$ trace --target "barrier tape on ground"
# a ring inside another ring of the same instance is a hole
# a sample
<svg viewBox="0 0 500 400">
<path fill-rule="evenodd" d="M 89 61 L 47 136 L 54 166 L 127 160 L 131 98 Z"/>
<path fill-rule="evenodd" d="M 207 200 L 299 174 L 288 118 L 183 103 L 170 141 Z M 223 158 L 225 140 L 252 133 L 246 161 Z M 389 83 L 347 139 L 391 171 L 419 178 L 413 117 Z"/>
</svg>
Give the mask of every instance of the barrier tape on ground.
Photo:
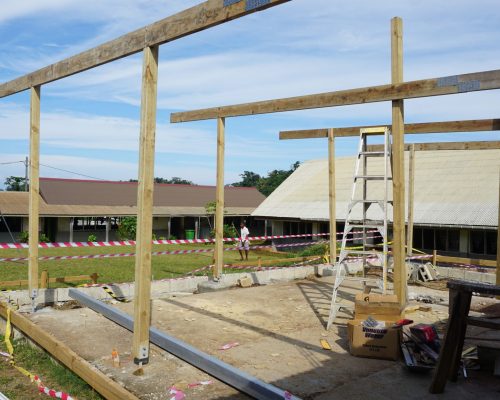
<svg viewBox="0 0 500 400">
<path fill-rule="evenodd" d="M 39 392 L 47 395 L 54 398 L 58 398 L 64 400 L 76 400 L 68 394 L 64 392 L 60 391 L 56 391 L 48 388 L 44 386 L 41 380 L 38 376 L 31 373 L 22 367 L 16 365 L 14 358 L 14 348 L 11 342 L 10 338 L 12 334 L 11 317 L 11 309 L 8 307 L 6 307 L 7 317 L 4 342 L 6 346 L 8 352 L 9 358 L 9 364 L 19 372 L 28 378 L 38 386 Z"/>
<path fill-rule="evenodd" d="M 66 242 L 44 243 L 39 243 L 39 248 L 68 248 L 91 247 L 105 247 L 128 246 L 135 246 L 136 242 L 131 240 L 125 241 L 116 241 L 80 242 Z M 316 234 L 307 234 L 285 235 L 257 236 L 247 238 L 249 241 L 277 239 L 299 238 L 308 237 L 320 237 L 329 236 L 329 233 L 320 233 Z M 151 242 L 156 245 L 165 244 L 192 244 L 215 243 L 215 239 L 178 239 L 174 240 L 155 240 Z M 25 249 L 29 248 L 29 243 L 0 243 L 0 249 Z M 239 238 L 223 238 L 223 242 L 234 242 L 239 241 Z M 363 232 L 352 232 L 353 235 L 359 235 Z M 369 230 L 365 233 L 375 232 L 378 230 Z M 341 235 L 344 233 L 340 232 L 336 235 Z"/>
</svg>

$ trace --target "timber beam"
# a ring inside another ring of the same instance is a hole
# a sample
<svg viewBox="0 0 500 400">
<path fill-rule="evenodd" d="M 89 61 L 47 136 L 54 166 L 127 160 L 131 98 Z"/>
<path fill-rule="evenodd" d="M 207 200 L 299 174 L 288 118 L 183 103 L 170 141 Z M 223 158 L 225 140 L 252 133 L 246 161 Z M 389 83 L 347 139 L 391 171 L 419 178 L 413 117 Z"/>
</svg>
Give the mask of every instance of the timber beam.
<svg viewBox="0 0 500 400">
<path fill-rule="evenodd" d="M 209 0 L 202 3 L 108 42 L 33 72 L 0 85 L 0 98 L 8 96 L 28 89 L 32 87 L 55 81 L 139 52 L 148 47 L 154 47 L 235 19 L 259 11 L 290 1 L 290 0 Z"/>
<path fill-rule="evenodd" d="M 171 118 L 172 123 L 214 119 L 221 117 L 233 117 L 321 108 L 370 103 L 436 96 L 487 90 L 500 89 L 500 70 L 487 71 L 457 75 L 367 87 L 294 97 L 270 100 L 227 106 L 172 113 Z"/>
<path fill-rule="evenodd" d="M 10 318 L 12 325 L 22 332 L 46 351 L 52 356 L 84 380 L 105 398 L 109 400 L 140 400 L 136 396 L 128 391 L 121 385 L 104 374 L 91 364 L 77 354 L 62 342 L 47 332 L 17 311 L 10 310 Z M 8 305 L 0 302 L 0 316 L 7 321 Z"/>
<path fill-rule="evenodd" d="M 500 130 L 500 119 L 483 119 L 479 120 L 446 121 L 440 122 L 418 123 L 404 124 L 405 134 L 419 134 L 442 133 L 469 132 L 495 131 Z M 320 129 L 281 131 L 279 135 L 280 140 L 318 138 L 328 138 L 328 128 L 322 128 Z M 348 137 L 359 136 L 360 129 L 367 128 L 371 126 L 355 126 L 349 127 L 334 128 L 334 137 Z M 390 129 L 391 125 L 381 125 Z"/>
<path fill-rule="evenodd" d="M 500 141 L 476 141 L 474 142 L 445 142 L 425 143 L 421 143 L 405 144 L 404 149 L 406 151 L 410 151 L 413 145 L 415 151 L 427 151 L 450 150 L 485 150 L 500 149 Z M 383 145 L 367 145 L 367 151 L 379 151 L 383 150 Z"/>
</svg>

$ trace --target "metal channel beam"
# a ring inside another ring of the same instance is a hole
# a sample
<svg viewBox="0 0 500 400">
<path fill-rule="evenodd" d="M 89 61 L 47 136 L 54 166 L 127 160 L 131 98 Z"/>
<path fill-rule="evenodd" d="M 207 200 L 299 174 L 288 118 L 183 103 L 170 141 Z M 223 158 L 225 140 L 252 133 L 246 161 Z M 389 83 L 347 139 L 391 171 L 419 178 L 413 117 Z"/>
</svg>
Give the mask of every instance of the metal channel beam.
<svg viewBox="0 0 500 400">
<path fill-rule="evenodd" d="M 153 327 L 150 327 L 150 341 L 154 344 L 203 371 L 242 392 L 258 400 L 279 400 L 288 399 L 301 400 L 294 395 L 290 397 L 286 392 L 230 365 L 214 357 L 203 352 L 192 346 Z M 76 289 L 69 289 L 69 296 L 128 330 L 132 331 L 134 322 L 132 317 L 124 312 L 91 297 Z"/>
</svg>

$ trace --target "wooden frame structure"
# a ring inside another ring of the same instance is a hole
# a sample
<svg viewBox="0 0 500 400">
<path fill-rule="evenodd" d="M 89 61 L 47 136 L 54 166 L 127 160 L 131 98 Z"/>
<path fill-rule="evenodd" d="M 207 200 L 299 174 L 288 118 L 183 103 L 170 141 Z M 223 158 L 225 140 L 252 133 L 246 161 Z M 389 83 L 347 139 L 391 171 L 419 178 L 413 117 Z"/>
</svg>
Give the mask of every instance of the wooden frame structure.
<svg viewBox="0 0 500 400">
<path fill-rule="evenodd" d="M 135 285 L 134 308 L 135 322 L 132 354 L 136 363 L 147 363 L 149 354 L 151 259 L 152 216 L 155 138 L 158 59 L 158 49 L 160 45 L 252 13 L 285 3 L 291 0 L 207 0 L 207 1 L 99 46 L 0 85 L 0 98 L 31 89 L 30 146 L 30 158 L 29 263 L 29 291 L 34 305 L 38 290 L 39 174 L 40 124 L 40 94 L 42 85 L 67 77 L 139 52 L 143 52 L 143 60 L 139 163 L 139 182 L 137 206 L 138 210 L 137 247 L 135 270 Z"/>
<path fill-rule="evenodd" d="M 406 305 L 406 272 L 404 268 L 405 259 L 404 176 L 404 133 L 434 133 L 443 131 L 443 125 L 447 126 L 446 131 L 466 131 L 489 130 L 500 125 L 500 120 L 461 121 L 448 123 L 404 124 L 404 100 L 408 99 L 455 94 L 487 90 L 500 89 L 500 69 L 495 70 L 404 82 L 403 75 L 402 20 L 398 17 L 391 19 L 391 84 L 352 89 L 301 96 L 261 101 L 173 113 L 169 121 L 175 123 L 253 115 L 352 105 L 386 101 L 392 101 L 392 120 L 391 129 L 393 137 L 393 183 L 394 209 L 393 229 L 394 233 L 393 250 L 395 263 L 394 280 L 395 291 L 401 305 Z M 315 137 L 329 137 L 329 149 L 334 149 L 330 136 L 337 136 L 336 132 L 328 130 L 316 130 Z M 352 136 L 353 128 L 345 128 L 339 136 Z M 357 136 L 359 133 L 359 127 L 355 128 Z M 410 126 L 415 132 L 407 131 Z M 296 132 L 287 134 L 299 136 Z M 329 199 L 333 199 L 330 191 Z M 481 126 L 488 129 L 480 129 Z"/>
</svg>

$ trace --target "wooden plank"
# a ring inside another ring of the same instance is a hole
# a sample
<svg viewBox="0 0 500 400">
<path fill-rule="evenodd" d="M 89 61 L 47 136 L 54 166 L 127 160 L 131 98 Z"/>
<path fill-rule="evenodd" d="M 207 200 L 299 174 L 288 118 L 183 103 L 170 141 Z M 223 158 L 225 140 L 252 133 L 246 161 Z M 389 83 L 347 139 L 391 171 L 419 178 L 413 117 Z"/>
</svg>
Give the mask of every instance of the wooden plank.
<svg viewBox="0 0 500 400">
<path fill-rule="evenodd" d="M 40 288 L 44 289 L 48 289 L 49 279 L 47 270 L 43 270 L 45 271 L 42 271 L 40 279 Z"/>
<path fill-rule="evenodd" d="M 421 143 L 405 144 L 404 149 L 406 151 L 410 151 L 413 145 L 415 151 L 427 151 L 450 150 L 455 150 L 459 151 L 466 150 L 485 150 L 500 149 L 500 141 L 475 141 L 473 142 L 445 142 L 425 143 Z M 368 148 L 369 151 L 380 151 L 384 148 L 382 145 L 369 145 Z"/>
<path fill-rule="evenodd" d="M 405 254 L 405 194 L 404 159 L 404 104 L 402 99 L 392 101 L 392 159 L 393 181 L 393 241 L 392 250 L 394 261 L 394 291 L 398 298 L 400 305 L 404 307 L 407 301 L 407 286 Z M 391 67 L 392 83 L 397 84 L 403 81 L 403 57 L 402 34 L 402 21 L 400 17 L 396 17 L 391 20 Z"/>
<path fill-rule="evenodd" d="M 415 158 L 415 145 L 411 143 L 410 147 L 409 160 L 409 177 L 408 200 L 408 216 L 407 239 L 407 250 L 406 254 L 409 258 L 413 253 L 413 240 L 414 218 L 414 198 Z"/>
<path fill-rule="evenodd" d="M 151 275 L 152 228 L 154 179 L 154 163 L 157 99 L 158 59 L 158 46 L 144 48 L 143 57 L 141 111 L 139 172 L 137 227 L 135 270 L 134 317 L 134 330 L 132 354 L 136 363 L 149 363 L 149 332 L 151 313 L 150 309 Z"/>
<path fill-rule="evenodd" d="M 500 119 L 483 119 L 481 120 L 445 121 L 440 122 L 418 123 L 408 123 L 404 125 L 405 134 L 419 134 L 438 133 L 471 132 L 494 131 L 500 130 Z M 281 131 L 279 135 L 280 140 L 315 138 L 328 138 L 328 128 L 319 128 L 321 129 L 299 130 Z M 370 126 L 356 126 L 352 127 L 346 127 L 334 128 L 334 133 L 335 137 L 346 137 L 359 136 L 360 129 L 365 129 Z M 391 128 L 389 124 L 384 125 L 384 127 Z"/>
<path fill-rule="evenodd" d="M 41 90 L 40 86 L 31 87 L 30 112 L 30 148 L 29 171 L 29 244 L 28 267 L 29 293 L 31 297 L 35 299 L 38 286 L 38 276 L 39 262 L 38 258 L 39 252 L 38 248 L 39 240 L 39 201 L 40 197 L 39 190 L 39 168 L 40 146 L 40 102 Z"/>
<path fill-rule="evenodd" d="M 95 273 L 91 275 L 68 276 L 64 277 L 60 277 L 50 278 L 47 275 L 46 283 L 56 283 L 75 282 L 87 280 L 91 280 L 93 283 L 97 283 L 98 275 L 99 274 Z M 6 287 L 22 286 L 30 284 L 28 280 L 15 280 L 13 281 L 0 281 L 0 287 Z M 47 271 L 42 271 L 40 279 L 39 278 L 40 284 L 40 288 L 48 288 L 48 286 L 44 286 L 43 281 L 44 283 L 44 272 Z"/>
<path fill-rule="evenodd" d="M 468 326 L 469 325 L 491 329 L 500 330 L 500 322 L 498 321 L 494 321 L 490 319 L 478 317 L 469 316 L 467 319 Z"/>
<path fill-rule="evenodd" d="M 138 400 L 138 398 L 124 388 L 119 384 L 108 377 L 77 354 L 63 343 L 19 313 L 11 310 L 11 323 L 19 330 L 44 349 L 60 362 L 84 380 L 105 398 L 109 400 Z M 0 302 L 0 314 L 5 320 L 7 317 L 7 305 Z"/>
<path fill-rule="evenodd" d="M 439 255 L 436 252 L 435 258 L 436 262 L 447 263 L 452 263 L 470 265 L 482 266 L 487 267 L 496 267 L 497 263 L 496 260 L 488 260 L 468 258 L 459 257 L 455 257 Z"/>
<path fill-rule="evenodd" d="M 140 52 L 145 48 L 163 44 L 249 14 L 282 4 L 291 0 L 272 0 L 257 2 L 250 0 L 241 1 L 225 6 L 223 0 L 209 0 L 200 4 L 163 19 L 145 27 L 127 34 L 89 50 L 83 52 L 36 71 L 0 85 L 0 98 L 14 94 L 36 86 L 48 83 L 110 62 Z"/>
<path fill-rule="evenodd" d="M 213 275 L 214 279 L 218 279 L 222 276 L 224 262 L 223 261 L 223 243 L 224 207 L 224 163 L 225 141 L 225 119 L 220 117 L 217 121 L 217 165 L 216 188 L 216 202 L 215 225 L 215 247 L 214 256 L 215 260 L 214 264 Z"/>
<path fill-rule="evenodd" d="M 493 70 L 480 72 L 443 77 L 375 86 L 286 98 L 234 105 L 180 112 L 170 114 L 172 123 L 211 119 L 219 117 L 230 117 L 271 113 L 350 105 L 445 95 L 485 90 L 500 89 L 500 70 Z"/>
<path fill-rule="evenodd" d="M 328 168 L 329 202 L 329 228 L 330 232 L 329 243 L 330 264 L 334 265 L 336 261 L 336 253 L 337 255 L 336 246 L 337 242 L 336 241 L 337 232 L 336 227 L 336 203 L 335 170 L 335 141 L 333 129 L 329 129 L 328 138 Z"/>
</svg>

